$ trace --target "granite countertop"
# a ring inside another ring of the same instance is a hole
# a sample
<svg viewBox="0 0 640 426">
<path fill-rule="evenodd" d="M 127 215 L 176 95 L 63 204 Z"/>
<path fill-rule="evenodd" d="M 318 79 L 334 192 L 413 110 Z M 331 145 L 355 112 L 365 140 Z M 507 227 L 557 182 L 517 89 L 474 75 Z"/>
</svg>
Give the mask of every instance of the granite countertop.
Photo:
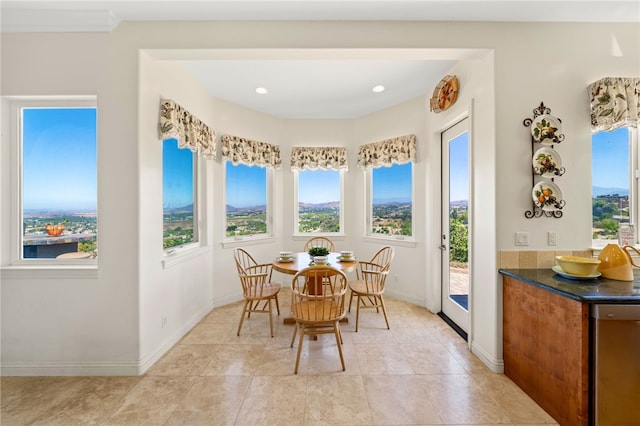
<svg viewBox="0 0 640 426">
<path fill-rule="evenodd" d="M 634 270 L 634 282 L 628 282 L 599 278 L 584 280 L 575 280 L 561 277 L 550 269 L 500 269 L 499 271 L 502 275 L 509 276 L 572 299 L 585 303 L 639 304 L 640 304 L 640 270 Z"/>
</svg>

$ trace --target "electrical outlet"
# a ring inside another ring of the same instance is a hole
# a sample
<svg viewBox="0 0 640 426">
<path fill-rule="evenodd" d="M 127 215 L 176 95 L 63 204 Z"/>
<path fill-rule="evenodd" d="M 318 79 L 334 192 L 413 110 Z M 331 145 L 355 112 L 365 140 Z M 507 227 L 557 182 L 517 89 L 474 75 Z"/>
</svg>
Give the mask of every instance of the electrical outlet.
<svg viewBox="0 0 640 426">
<path fill-rule="evenodd" d="M 527 232 L 516 232 L 516 245 L 519 246 L 525 246 L 529 245 L 529 233 Z"/>
<path fill-rule="evenodd" d="M 162 316 L 161 319 L 161 328 L 164 328 L 166 326 L 167 322 L 167 318 L 166 316 Z"/>
<path fill-rule="evenodd" d="M 552 231 L 548 232 L 548 245 L 551 246 L 556 246 L 557 244 L 557 233 Z"/>
</svg>

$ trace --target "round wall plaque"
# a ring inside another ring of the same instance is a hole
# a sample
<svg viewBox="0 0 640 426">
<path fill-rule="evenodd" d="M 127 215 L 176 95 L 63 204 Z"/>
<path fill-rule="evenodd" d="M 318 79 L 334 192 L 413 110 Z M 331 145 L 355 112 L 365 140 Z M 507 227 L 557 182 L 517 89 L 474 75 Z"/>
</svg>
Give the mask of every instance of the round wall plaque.
<svg viewBox="0 0 640 426">
<path fill-rule="evenodd" d="M 430 100 L 430 110 L 436 113 L 438 113 L 447 109 L 455 103 L 457 99 L 459 87 L 459 83 L 456 76 L 447 75 L 439 82 L 435 88 L 432 96 Z"/>
</svg>

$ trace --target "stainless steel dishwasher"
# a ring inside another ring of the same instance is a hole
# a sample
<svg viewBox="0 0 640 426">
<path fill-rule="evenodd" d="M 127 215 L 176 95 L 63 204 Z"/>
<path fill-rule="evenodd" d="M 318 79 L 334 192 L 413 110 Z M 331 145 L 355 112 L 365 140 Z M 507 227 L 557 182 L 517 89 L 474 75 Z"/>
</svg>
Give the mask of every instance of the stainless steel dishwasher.
<svg viewBox="0 0 640 426">
<path fill-rule="evenodd" d="M 593 331 L 593 370 L 593 424 L 600 426 L 621 426 L 640 425 L 640 305 L 606 304 L 594 304 L 591 309 L 594 324 Z"/>
</svg>

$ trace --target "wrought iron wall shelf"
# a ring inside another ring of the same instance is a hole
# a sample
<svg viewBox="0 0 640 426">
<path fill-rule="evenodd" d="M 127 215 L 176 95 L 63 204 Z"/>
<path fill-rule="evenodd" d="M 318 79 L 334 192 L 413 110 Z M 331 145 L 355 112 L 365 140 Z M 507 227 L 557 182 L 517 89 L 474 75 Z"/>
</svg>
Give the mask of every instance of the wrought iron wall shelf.
<svg viewBox="0 0 640 426">
<path fill-rule="evenodd" d="M 533 117 L 524 119 L 523 126 L 530 127 L 532 151 L 532 209 L 525 211 L 525 218 L 550 217 L 559 218 L 563 216 L 562 208 L 566 205 L 559 187 L 555 182 L 555 178 L 561 176 L 565 173 L 565 169 L 562 165 L 562 160 L 558 152 L 554 149 L 555 145 L 559 144 L 566 138 L 562 132 L 562 125 L 560 119 L 551 115 L 551 109 L 546 107 L 542 101 L 539 106 L 533 110 Z"/>
</svg>

